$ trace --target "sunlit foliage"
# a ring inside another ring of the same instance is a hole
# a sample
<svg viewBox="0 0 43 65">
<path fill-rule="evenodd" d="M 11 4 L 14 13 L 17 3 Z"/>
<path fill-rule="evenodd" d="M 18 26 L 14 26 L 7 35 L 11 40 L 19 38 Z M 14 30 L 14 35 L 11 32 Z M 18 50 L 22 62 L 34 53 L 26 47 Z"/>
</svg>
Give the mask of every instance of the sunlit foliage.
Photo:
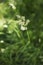
<svg viewBox="0 0 43 65">
<path fill-rule="evenodd" d="M 43 65 L 43 0 L 0 0 L 0 65 Z"/>
</svg>

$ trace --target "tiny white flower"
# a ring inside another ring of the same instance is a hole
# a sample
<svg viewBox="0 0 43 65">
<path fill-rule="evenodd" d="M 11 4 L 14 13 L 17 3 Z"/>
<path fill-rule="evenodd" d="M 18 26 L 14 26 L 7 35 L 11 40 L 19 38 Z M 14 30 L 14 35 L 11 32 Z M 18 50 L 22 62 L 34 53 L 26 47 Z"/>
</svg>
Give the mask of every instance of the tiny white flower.
<svg viewBox="0 0 43 65">
<path fill-rule="evenodd" d="M 30 20 L 27 20 L 26 23 L 27 26 L 29 22 L 30 24 Z"/>
<path fill-rule="evenodd" d="M 25 21 L 25 17 L 23 16 L 20 18 L 24 21 Z"/>
<path fill-rule="evenodd" d="M 1 51 L 2 53 L 6 50 L 2 48 Z"/>
<path fill-rule="evenodd" d="M 30 21 L 28 18 L 27 22 L 29 23 Z"/>
<path fill-rule="evenodd" d="M 24 25 L 26 23 L 24 22 L 19 22 L 19 25 Z"/>
<path fill-rule="evenodd" d="M 25 16 L 22 16 L 22 19 L 25 19 Z"/>
<path fill-rule="evenodd" d="M 41 40 L 39 37 L 39 42 L 40 44 Z"/>
<path fill-rule="evenodd" d="M 3 25 L 4 29 L 5 28 L 9 27 L 7 25 Z"/>
<path fill-rule="evenodd" d="M 14 9 L 15 9 L 17 8 L 13 5 L 15 4 L 10 3 L 8 4 Z"/>
<path fill-rule="evenodd" d="M 21 29 L 22 31 L 27 30 L 27 27 L 21 26 Z"/>
<path fill-rule="evenodd" d="M 4 43 L 3 39 L 2 41 L 1 39 L 0 43 Z"/>
</svg>

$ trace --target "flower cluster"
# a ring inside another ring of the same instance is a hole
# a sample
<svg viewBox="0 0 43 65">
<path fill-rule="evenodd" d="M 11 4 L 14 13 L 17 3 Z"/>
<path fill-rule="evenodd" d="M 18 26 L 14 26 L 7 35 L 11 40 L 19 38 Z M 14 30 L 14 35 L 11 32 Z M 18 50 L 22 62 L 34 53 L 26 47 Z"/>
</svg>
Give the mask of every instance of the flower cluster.
<svg viewBox="0 0 43 65">
<path fill-rule="evenodd" d="M 18 23 L 20 26 L 20 28 L 22 31 L 27 30 L 27 25 L 29 24 L 30 20 L 28 19 L 26 20 L 24 16 L 21 16 L 17 15 L 18 19 L 19 17 L 19 22 Z"/>
</svg>

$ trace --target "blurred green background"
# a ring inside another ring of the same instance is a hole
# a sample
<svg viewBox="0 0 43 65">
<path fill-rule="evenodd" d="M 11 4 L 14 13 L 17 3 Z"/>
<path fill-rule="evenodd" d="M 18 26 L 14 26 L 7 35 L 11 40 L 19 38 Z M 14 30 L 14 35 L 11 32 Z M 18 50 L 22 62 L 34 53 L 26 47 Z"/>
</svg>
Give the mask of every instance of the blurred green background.
<svg viewBox="0 0 43 65">
<path fill-rule="evenodd" d="M 43 65 L 43 0 L 0 0 L 0 65 Z"/>
</svg>

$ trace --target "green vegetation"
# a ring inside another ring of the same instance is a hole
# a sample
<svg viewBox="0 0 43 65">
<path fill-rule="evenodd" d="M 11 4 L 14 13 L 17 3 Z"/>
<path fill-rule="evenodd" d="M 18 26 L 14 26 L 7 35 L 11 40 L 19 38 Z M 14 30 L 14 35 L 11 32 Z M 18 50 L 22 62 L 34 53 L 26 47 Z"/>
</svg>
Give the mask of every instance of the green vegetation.
<svg viewBox="0 0 43 65">
<path fill-rule="evenodd" d="M 0 0 L 0 65 L 43 65 L 43 0 Z"/>
</svg>

